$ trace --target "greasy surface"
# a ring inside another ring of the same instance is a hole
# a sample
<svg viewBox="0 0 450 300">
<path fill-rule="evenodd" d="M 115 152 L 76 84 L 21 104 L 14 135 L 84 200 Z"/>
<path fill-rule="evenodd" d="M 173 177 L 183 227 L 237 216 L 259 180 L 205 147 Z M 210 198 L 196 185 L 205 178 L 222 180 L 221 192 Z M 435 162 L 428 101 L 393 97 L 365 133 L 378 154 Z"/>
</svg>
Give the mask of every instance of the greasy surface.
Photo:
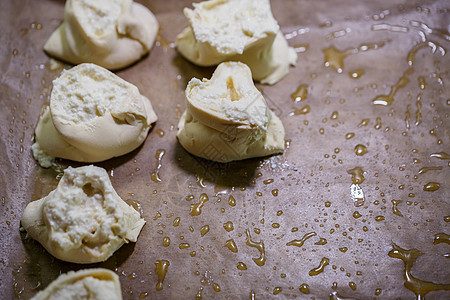
<svg viewBox="0 0 450 300">
<path fill-rule="evenodd" d="M 125 245 L 106 262 L 91 266 L 109 268 L 119 274 L 124 298 L 195 298 L 197 294 L 205 298 L 272 298 L 327 299 L 331 293 L 353 298 L 410 299 L 429 290 L 447 288 L 450 283 L 449 236 L 450 231 L 449 182 L 449 86 L 449 7 L 447 1 L 346 1 L 340 6 L 334 1 L 272 1 L 273 12 L 289 42 L 299 53 L 298 65 L 276 86 L 260 86 L 270 106 L 284 123 L 288 148 L 283 155 L 223 165 L 200 160 L 186 153 L 176 141 L 176 125 L 184 106 L 184 88 L 192 77 L 209 77 L 214 69 L 195 67 L 177 55 L 172 43 L 187 22 L 182 13 L 183 1 L 153 1 L 144 2 L 155 14 L 161 26 L 159 41 L 146 58 L 116 74 L 138 86 L 142 94 L 151 99 L 159 118 L 143 146 L 128 155 L 98 164 L 106 168 L 119 195 L 138 208 L 147 222 L 137 242 Z M 27 299 L 46 286 L 61 273 L 86 267 L 53 259 L 39 244 L 19 231 L 21 214 L 27 203 L 48 194 L 57 185 L 56 170 L 42 170 L 32 158 L 30 149 L 41 106 L 49 100 L 51 82 L 62 70 L 51 70 L 50 59 L 41 51 L 45 41 L 62 20 L 64 1 L 9 1 L 0 3 L 1 46 L 0 176 L 1 220 L 0 268 L 2 297 Z M 364 193 L 365 202 L 356 208 L 349 190 L 354 181 Z M 247 229 L 253 242 L 264 241 L 265 262 L 252 242 L 246 243 Z M 449 299 L 450 292 L 440 290 L 427 293 L 427 299 Z M 371 102 L 379 95 L 388 95 L 392 89 L 393 97 L 375 101 L 391 105 L 375 105 Z M 415 279 L 404 286 L 405 265 Z M 204 192 L 202 210 L 190 206 L 199 202 Z M 298 89 L 299 101 L 295 102 L 290 97 Z M 447 285 L 421 284 L 421 280 Z M 330 53 L 329 67 L 323 65 Z"/>
</svg>

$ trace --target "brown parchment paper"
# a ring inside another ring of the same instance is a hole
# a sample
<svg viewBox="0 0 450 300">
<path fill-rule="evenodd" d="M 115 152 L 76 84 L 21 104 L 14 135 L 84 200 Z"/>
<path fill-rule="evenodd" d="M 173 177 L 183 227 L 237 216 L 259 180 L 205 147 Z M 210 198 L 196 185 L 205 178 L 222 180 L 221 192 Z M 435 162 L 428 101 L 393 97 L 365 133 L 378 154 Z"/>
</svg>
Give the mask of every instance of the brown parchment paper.
<svg viewBox="0 0 450 300">
<path fill-rule="evenodd" d="M 176 36 L 188 23 L 181 10 L 192 5 L 187 1 L 140 1 L 156 15 L 161 27 L 157 43 L 147 57 L 116 74 L 136 85 L 151 100 L 159 118 L 142 147 L 125 156 L 96 164 L 106 168 L 119 195 L 141 212 L 147 222 L 137 242 L 125 245 L 106 262 L 93 265 L 76 265 L 57 260 L 19 229 L 21 214 L 27 204 L 48 194 L 57 184 L 57 171 L 39 168 L 30 152 L 34 130 L 42 105 L 48 101 L 53 81 L 67 65 L 53 63 L 41 48 L 63 19 L 64 1 L 36 0 L 0 1 L 1 44 L 0 49 L 0 134 L 0 169 L 1 227 L 0 260 L 2 299 L 27 299 L 44 288 L 61 273 L 91 267 L 107 267 L 119 274 L 124 299 L 248 299 L 292 298 L 307 299 L 349 298 L 368 299 L 413 299 L 418 295 L 433 299 L 448 299 L 450 279 L 449 240 L 449 112 L 449 3 L 445 1 L 272 1 L 273 12 L 289 42 L 298 51 L 298 63 L 283 80 L 273 86 L 258 85 L 271 107 L 283 122 L 286 130 L 286 152 L 282 155 L 217 165 L 190 155 L 178 144 L 176 137 L 177 122 L 184 109 L 184 88 L 192 77 L 209 78 L 214 69 L 194 66 L 178 55 L 173 44 Z M 157 291 L 156 260 L 170 261 L 162 290 Z M 209 196 L 197 216 L 190 215 L 191 205 L 199 203 L 201 194 Z M 390 105 L 374 105 L 373 98 L 391 93 Z M 355 182 L 354 193 L 364 192 L 364 202 L 352 200 L 351 187 Z M 251 241 L 264 243 L 265 260 L 264 264 L 257 247 Z M 237 249 L 235 253 L 224 245 L 232 238 Z M 404 286 L 405 266 L 402 258 L 407 263 L 409 286 Z M 300 98 L 294 101 L 291 96 L 300 87 Z M 75 162 L 61 161 L 63 165 L 80 166 Z M 316 270 L 323 261 L 323 271 Z M 251 239 L 248 246 L 246 231 Z"/>
</svg>

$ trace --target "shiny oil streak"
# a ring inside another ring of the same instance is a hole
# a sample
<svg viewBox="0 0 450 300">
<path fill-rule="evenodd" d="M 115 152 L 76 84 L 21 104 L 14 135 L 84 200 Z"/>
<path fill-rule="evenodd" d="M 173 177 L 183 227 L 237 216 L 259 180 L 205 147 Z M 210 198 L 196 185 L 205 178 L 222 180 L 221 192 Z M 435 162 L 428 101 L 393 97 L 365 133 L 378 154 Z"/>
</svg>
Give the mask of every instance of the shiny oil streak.
<svg viewBox="0 0 450 300">
<path fill-rule="evenodd" d="M 246 243 L 248 246 L 256 248 L 260 253 L 260 257 L 256 258 L 252 258 L 252 259 L 258 266 L 262 266 L 264 265 L 266 260 L 265 253 L 265 248 L 263 240 L 260 240 L 260 242 L 256 242 L 252 240 L 250 235 L 250 231 L 248 229 L 245 231 L 246 235 Z"/>
<path fill-rule="evenodd" d="M 309 271 L 309 275 L 311 276 L 315 276 L 323 272 L 326 266 L 329 265 L 329 259 L 325 257 L 323 257 L 318 267 L 314 268 Z"/>
<path fill-rule="evenodd" d="M 167 260 L 157 260 L 155 263 L 155 273 L 156 273 L 158 277 L 158 281 L 156 286 L 156 290 L 158 290 L 158 291 L 163 289 L 163 282 L 165 278 L 167 272 L 170 265 L 170 262 Z"/>
<path fill-rule="evenodd" d="M 437 166 L 439 167 L 424 167 L 419 170 L 417 174 L 419 174 L 417 175 L 423 174 L 429 171 L 434 170 L 442 170 L 442 166 Z"/>
<path fill-rule="evenodd" d="M 413 67 L 409 67 L 403 74 L 399 79 L 396 84 L 391 87 L 389 94 L 385 95 L 379 95 L 375 97 L 372 101 L 373 104 L 378 105 L 387 106 L 391 105 L 394 101 L 395 100 L 394 98 L 399 89 L 407 85 L 410 81 L 409 77 L 414 71 Z"/>
<path fill-rule="evenodd" d="M 397 258 L 402 260 L 404 264 L 404 286 L 416 294 L 416 299 L 420 300 L 425 299 L 425 295 L 431 291 L 442 290 L 450 290 L 450 284 L 438 284 L 431 282 L 418 279 L 411 275 L 411 269 L 416 259 L 422 255 L 422 252 L 416 249 L 412 249 L 408 250 L 402 248 L 393 243 L 392 246 L 392 250 L 387 254 L 393 258 Z"/>
<path fill-rule="evenodd" d="M 434 234 L 434 239 L 433 244 L 438 244 L 445 243 L 449 245 L 450 245 L 450 235 L 444 233 Z"/>
<path fill-rule="evenodd" d="M 190 215 L 193 216 L 197 216 L 201 214 L 203 205 L 209 200 L 208 196 L 204 193 L 200 195 L 200 201 L 197 203 L 191 205 L 190 208 Z"/>
<path fill-rule="evenodd" d="M 157 158 L 157 163 L 155 171 L 151 173 L 151 177 L 152 181 L 157 182 L 161 182 L 160 174 L 159 173 L 162 166 L 162 158 L 163 158 L 165 154 L 165 150 L 161 149 L 158 149 L 155 155 L 156 160 Z"/>
<path fill-rule="evenodd" d="M 352 182 L 355 184 L 359 184 L 363 183 L 365 179 L 363 173 L 364 175 L 364 170 L 360 167 L 355 167 L 355 168 L 348 170 L 347 169 L 347 173 L 352 175 Z"/>
<path fill-rule="evenodd" d="M 293 240 L 285 244 L 288 246 L 291 246 L 302 247 L 305 241 L 310 238 L 317 235 L 317 233 L 315 232 L 311 232 L 306 234 L 299 240 Z"/>
<path fill-rule="evenodd" d="M 378 43 L 368 43 L 359 45 L 357 48 L 348 48 L 343 50 L 339 50 L 333 46 L 331 46 L 322 50 L 324 55 L 324 67 L 330 67 L 334 70 L 339 73 L 343 73 L 344 64 L 344 60 L 347 56 L 358 53 L 380 48 L 384 46 L 386 42 L 382 42 Z"/>
<path fill-rule="evenodd" d="M 306 84 L 300 84 L 297 88 L 295 92 L 291 94 L 291 98 L 294 102 L 298 102 L 302 101 L 306 99 L 308 95 L 308 85 Z"/>
</svg>

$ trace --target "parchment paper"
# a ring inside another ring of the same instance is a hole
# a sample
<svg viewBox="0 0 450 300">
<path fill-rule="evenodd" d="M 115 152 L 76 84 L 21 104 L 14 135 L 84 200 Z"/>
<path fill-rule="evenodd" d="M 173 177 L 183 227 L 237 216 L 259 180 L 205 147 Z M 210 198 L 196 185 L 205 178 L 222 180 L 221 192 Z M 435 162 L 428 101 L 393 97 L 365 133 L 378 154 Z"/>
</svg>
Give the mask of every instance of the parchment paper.
<svg viewBox="0 0 450 300">
<path fill-rule="evenodd" d="M 91 265 L 68 264 L 53 258 L 37 243 L 20 231 L 20 215 L 27 204 L 44 196 L 57 186 L 58 171 L 41 169 L 30 155 L 34 130 L 42 105 L 48 101 L 53 81 L 67 65 L 55 63 L 42 51 L 44 43 L 63 18 L 64 1 L 37 0 L 7 0 L 0 3 L 1 44 L 0 49 L 0 115 L 1 281 L 2 299 L 27 299 L 45 287 L 61 273 L 91 267 L 106 267 L 119 274 L 124 299 L 209 299 L 288 298 L 311 299 L 346 298 L 371 299 L 414 299 L 417 294 L 426 294 L 427 299 L 448 299 L 450 279 L 449 240 L 449 152 L 449 3 L 445 1 L 272 1 L 273 13 L 288 41 L 298 52 L 298 63 L 283 80 L 273 86 L 258 85 L 270 106 L 281 119 L 286 129 L 286 152 L 282 155 L 218 165 L 189 155 L 176 140 L 177 121 L 184 110 L 184 90 L 191 77 L 210 78 L 214 69 L 194 66 L 178 55 L 173 43 L 177 34 L 188 24 L 181 9 L 192 6 L 189 1 L 140 1 L 156 15 L 161 27 L 158 40 L 148 57 L 116 74 L 136 85 L 151 100 L 159 118 L 142 147 L 125 156 L 96 164 L 106 168 L 119 195 L 141 212 L 147 222 L 137 242 L 125 245 L 104 263 Z M 156 260 L 170 261 L 162 290 L 157 291 Z M 416 258 L 409 274 L 418 280 L 407 288 L 404 284 L 405 266 L 399 256 L 410 254 L 409 264 Z M 201 194 L 209 196 L 197 216 L 190 215 L 191 205 L 199 203 Z M 258 248 L 247 245 L 247 232 L 253 242 L 263 241 L 265 253 L 264 265 Z M 445 286 L 426 285 L 426 289 L 413 289 L 422 280 Z M 232 238 L 238 251 L 233 253 L 225 244 Z M 322 270 L 313 271 L 327 258 L 329 263 Z M 296 102 L 290 96 L 302 85 Z M 75 162 L 61 161 L 63 165 L 80 166 Z M 170 237 L 170 245 L 166 247 L 162 241 Z"/>
</svg>

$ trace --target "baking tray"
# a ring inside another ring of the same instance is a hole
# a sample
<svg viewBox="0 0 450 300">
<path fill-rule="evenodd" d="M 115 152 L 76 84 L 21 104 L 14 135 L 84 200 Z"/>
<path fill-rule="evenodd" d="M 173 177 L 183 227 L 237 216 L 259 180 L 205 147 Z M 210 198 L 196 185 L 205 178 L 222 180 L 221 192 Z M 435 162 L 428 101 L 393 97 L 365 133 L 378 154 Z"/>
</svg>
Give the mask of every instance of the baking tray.
<svg viewBox="0 0 450 300">
<path fill-rule="evenodd" d="M 192 77 L 209 78 L 214 69 L 194 66 L 177 53 L 173 43 L 177 34 L 188 24 L 181 9 L 192 6 L 189 1 L 140 1 L 156 15 L 161 27 L 156 44 L 150 54 L 134 65 L 117 72 L 119 76 L 138 86 L 142 94 L 150 98 L 159 118 L 142 147 L 127 155 L 96 164 L 106 168 L 119 195 L 138 210 L 147 221 L 137 242 L 125 245 L 104 263 L 85 265 L 66 263 L 53 258 L 37 243 L 20 231 L 20 217 L 27 204 L 48 194 L 57 185 L 58 171 L 39 168 L 30 152 L 34 130 L 42 105 L 48 102 L 53 81 L 67 65 L 54 63 L 42 50 L 44 43 L 63 18 L 64 1 L 50 0 L 29 1 L 19 0 L 0 2 L 1 46 L 0 176 L 1 220 L 1 299 L 27 299 L 45 287 L 61 273 L 91 267 L 107 267 L 119 274 L 124 299 L 199 299 L 248 299 L 288 298 L 311 299 L 346 298 L 369 299 L 413 299 L 418 295 L 433 299 L 448 299 L 450 278 L 449 241 L 449 105 L 449 7 L 447 1 L 271 1 L 273 13 L 289 43 L 298 52 L 298 63 L 283 80 L 273 86 L 258 85 L 270 106 L 283 122 L 286 130 L 286 151 L 281 155 L 224 164 L 214 163 L 191 156 L 178 143 L 176 137 L 178 119 L 184 110 L 184 88 Z M 158 275 L 155 271 L 155 262 L 165 260 L 170 263 L 161 289 L 157 290 Z M 208 196 L 198 215 L 191 215 L 191 207 L 203 199 Z M 62 165 L 81 166 L 77 163 L 61 161 Z M 405 286 L 405 271 L 411 277 Z M 260 255 L 263 243 L 265 261 Z"/>
</svg>

